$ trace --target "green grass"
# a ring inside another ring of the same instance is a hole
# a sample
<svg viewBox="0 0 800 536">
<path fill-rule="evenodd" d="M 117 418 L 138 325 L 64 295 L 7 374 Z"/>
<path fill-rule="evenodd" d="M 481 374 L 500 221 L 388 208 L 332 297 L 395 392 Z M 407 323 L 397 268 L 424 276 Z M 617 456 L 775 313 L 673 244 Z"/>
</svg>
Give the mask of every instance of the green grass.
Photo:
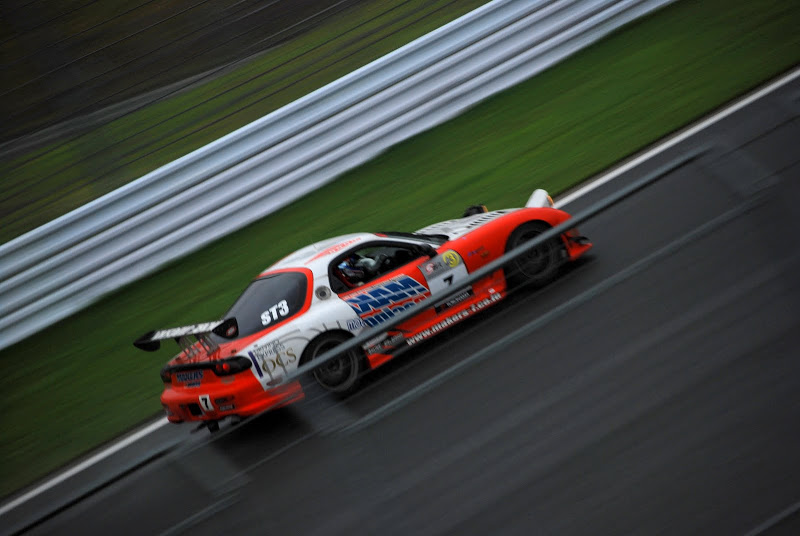
<svg viewBox="0 0 800 536">
<path fill-rule="evenodd" d="M 0 352 L 3 373 L 0 382 L 5 401 L 0 452 L 0 494 L 9 492 L 158 412 L 161 386 L 157 372 L 170 352 L 148 354 L 134 350 L 130 341 L 149 329 L 218 318 L 251 277 L 275 260 L 307 242 L 350 231 L 376 229 L 411 230 L 458 214 L 465 205 L 481 202 L 495 208 L 521 205 L 534 186 L 560 192 L 799 62 L 800 58 L 800 10 L 796 4 L 774 0 L 755 3 L 745 0 L 682 1 L 619 32 L 548 71 L 481 104 L 454 120 L 409 140 L 296 203 L 119 292 L 28 340 Z"/>
<path fill-rule="evenodd" d="M 157 89 L 243 58 L 255 51 L 269 51 L 347 10 L 346 20 L 357 13 L 397 8 L 408 13 L 402 2 L 394 0 L 352 0 L 261 3 L 237 0 L 132 0 L 105 0 L 101 2 L 80 0 L 60 0 L 56 2 L 7 2 L 0 19 L 0 63 L 3 67 L 3 76 L 0 80 L 0 116 L 9 120 L 0 121 L 0 139 L 6 141 L 53 123 Z M 468 9 L 473 0 L 455 7 L 450 11 Z"/>
<path fill-rule="evenodd" d="M 348 73 L 483 4 L 486 0 L 387 0 L 366 3 L 337 14 L 311 30 L 258 56 L 234 71 L 210 79 L 201 85 L 145 106 L 116 120 L 67 139 L 0 161 L 0 243 L 7 241 L 192 151 Z"/>
</svg>

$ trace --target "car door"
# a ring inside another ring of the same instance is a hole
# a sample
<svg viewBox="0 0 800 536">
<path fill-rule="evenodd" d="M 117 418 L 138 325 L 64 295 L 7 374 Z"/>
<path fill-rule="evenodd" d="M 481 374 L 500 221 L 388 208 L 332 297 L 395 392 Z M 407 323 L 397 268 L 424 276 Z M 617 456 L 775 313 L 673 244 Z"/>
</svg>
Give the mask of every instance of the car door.
<svg viewBox="0 0 800 536">
<path fill-rule="evenodd" d="M 426 301 L 432 306 L 436 304 L 436 297 L 443 294 L 450 287 L 468 274 L 462 258 L 454 251 L 448 250 L 438 254 L 429 244 L 386 240 L 381 240 L 359 245 L 337 256 L 330 264 L 329 273 L 332 290 L 356 312 L 367 327 L 376 327 L 392 319 L 397 315 L 421 302 Z M 430 308 L 399 328 L 406 333 L 413 332 L 415 325 L 426 323 L 437 316 L 439 307 Z"/>
</svg>

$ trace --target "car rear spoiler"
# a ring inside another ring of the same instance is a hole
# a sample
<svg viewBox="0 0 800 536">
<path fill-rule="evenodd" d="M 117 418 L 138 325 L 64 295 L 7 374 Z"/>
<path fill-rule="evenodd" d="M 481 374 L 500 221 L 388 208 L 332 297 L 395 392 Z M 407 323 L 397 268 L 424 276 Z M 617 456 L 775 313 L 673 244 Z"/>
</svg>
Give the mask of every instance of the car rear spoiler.
<svg viewBox="0 0 800 536">
<path fill-rule="evenodd" d="M 238 335 L 238 324 L 235 317 L 222 320 L 202 323 L 186 326 L 147 332 L 133 342 L 134 346 L 145 351 L 155 351 L 159 349 L 161 340 L 174 339 L 184 349 L 198 342 L 207 347 L 217 345 L 208 338 L 208 334 L 212 333 L 224 338 L 231 339 Z M 194 336 L 194 342 L 188 337 Z"/>
</svg>

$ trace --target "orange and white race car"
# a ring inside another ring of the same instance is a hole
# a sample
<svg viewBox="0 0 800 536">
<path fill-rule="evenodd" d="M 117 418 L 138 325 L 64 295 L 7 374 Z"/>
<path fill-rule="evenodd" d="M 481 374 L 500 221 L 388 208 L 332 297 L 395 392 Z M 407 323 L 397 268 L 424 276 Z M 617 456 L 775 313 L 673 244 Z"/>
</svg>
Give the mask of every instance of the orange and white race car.
<svg viewBox="0 0 800 536">
<path fill-rule="evenodd" d="M 413 233 L 358 233 L 333 238 L 303 248 L 277 262 L 255 278 L 220 321 L 148 332 L 133 343 L 143 350 L 157 350 L 160 340 L 175 339 L 183 349 L 160 370 L 165 387 L 161 400 L 170 422 L 204 421 L 212 431 L 218 428 L 218 420 L 231 416 L 249 416 L 303 399 L 304 393 L 300 381 L 288 378 L 295 369 L 366 329 L 373 328 L 376 335 L 359 349 L 351 350 L 311 371 L 312 377 L 325 390 L 345 394 L 355 389 L 363 372 L 382 365 L 404 349 L 428 339 L 502 300 L 512 286 L 527 283 L 542 285 L 555 277 L 561 265 L 582 256 L 592 245 L 573 228 L 464 288 L 458 295 L 442 297 L 469 274 L 543 232 L 566 221 L 571 216 L 553 207 L 552 200 L 543 189 L 534 191 L 524 208 L 488 211 L 482 206 L 469 207 L 462 218 L 436 223 Z M 381 325 L 412 306 L 419 314 L 382 332 Z"/>
</svg>

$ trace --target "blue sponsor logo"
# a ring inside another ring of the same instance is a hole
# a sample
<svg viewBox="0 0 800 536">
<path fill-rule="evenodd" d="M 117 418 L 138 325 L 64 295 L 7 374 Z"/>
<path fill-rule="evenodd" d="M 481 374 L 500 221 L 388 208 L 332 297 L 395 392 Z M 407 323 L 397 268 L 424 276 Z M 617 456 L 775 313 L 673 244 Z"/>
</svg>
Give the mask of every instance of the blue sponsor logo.
<svg viewBox="0 0 800 536">
<path fill-rule="evenodd" d="M 254 354 L 252 353 L 254 352 L 249 352 L 248 354 L 251 359 L 251 360 L 254 365 L 256 371 L 259 378 L 263 378 L 263 374 L 258 362 L 258 360 Z"/>
<path fill-rule="evenodd" d="M 203 375 L 203 370 L 194 370 L 196 371 L 180 372 L 176 372 L 176 377 L 179 382 L 189 382 L 198 380 L 202 379 Z"/>
<path fill-rule="evenodd" d="M 386 321 L 425 298 L 428 292 L 427 288 L 409 276 L 400 276 L 379 285 L 357 293 L 346 298 L 347 303 L 361 318 L 366 325 L 372 327 Z"/>
<path fill-rule="evenodd" d="M 352 319 L 347 321 L 347 330 L 350 331 L 354 331 L 359 329 L 363 327 L 364 323 L 362 319 L 360 318 L 356 318 L 358 319 Z"/>
</svg>

